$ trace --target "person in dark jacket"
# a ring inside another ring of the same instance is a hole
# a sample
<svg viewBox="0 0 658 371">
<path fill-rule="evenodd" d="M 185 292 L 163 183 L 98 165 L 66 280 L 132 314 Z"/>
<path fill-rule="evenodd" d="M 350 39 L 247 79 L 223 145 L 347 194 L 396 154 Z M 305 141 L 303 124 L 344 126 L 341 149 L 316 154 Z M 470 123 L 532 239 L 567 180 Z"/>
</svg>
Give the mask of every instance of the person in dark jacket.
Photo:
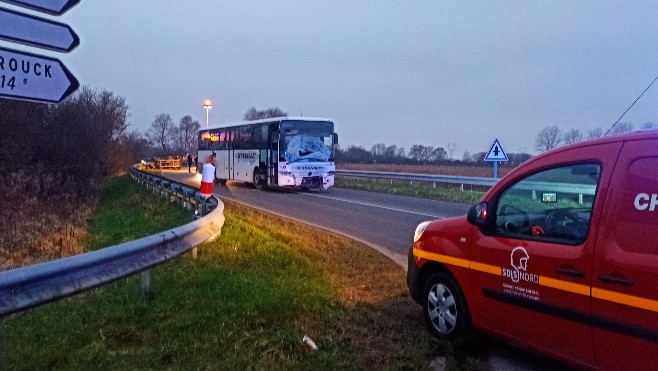
<svg viewBox="0 0 658 371">
<path fill-rule="evenodd" d="M 188 172 L 191 172 L 191 168 L 192 166 L 193 160 L 192 156 L 188 153 L 186 157 L 188 166 Z"/>
<path fill-rule="evenodd" d="M 193 157 L 193 161 L 195 169 L 195 173 L 198 172 L 198 155 L 196 155 Z"/>
</svg>

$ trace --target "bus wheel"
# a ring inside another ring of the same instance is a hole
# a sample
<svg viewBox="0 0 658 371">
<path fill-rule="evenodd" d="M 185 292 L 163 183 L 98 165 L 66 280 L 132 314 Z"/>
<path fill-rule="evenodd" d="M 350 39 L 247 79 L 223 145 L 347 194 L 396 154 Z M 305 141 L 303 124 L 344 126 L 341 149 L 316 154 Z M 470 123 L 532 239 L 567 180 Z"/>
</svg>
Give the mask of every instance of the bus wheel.
<svg viewBox="0 0 658 371">
<path fill-rule="evenodd" d="M 262 170 L 258 169 L 255 169 L 253 173 L 253 185 L 256 190 L 262 190 L 266 188 L 266 178 L 265 174 Z"/>
</svg>

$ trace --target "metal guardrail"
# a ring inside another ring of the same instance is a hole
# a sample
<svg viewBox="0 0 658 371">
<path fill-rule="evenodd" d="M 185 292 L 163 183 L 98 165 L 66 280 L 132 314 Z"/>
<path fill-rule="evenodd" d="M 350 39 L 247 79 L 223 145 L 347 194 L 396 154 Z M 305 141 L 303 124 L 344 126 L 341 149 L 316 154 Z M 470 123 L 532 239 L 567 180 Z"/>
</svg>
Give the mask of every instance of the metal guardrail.
<svg viewBox="0 0 658 371">
<path fill-rule="evenodd" d="M 399 180 L 412 182 L 417 181 L 439 183 L 445 183 L 460 184 L 463 191 L 465 185 L 470 185 L 490 187 L 495 185 L 499 180 L 495 178 L 452 176 L 424 174 L 385 172 L 350 170 L 336 170 L 336 175 L 342 176 L 366 178 Z M 594 195 L 596 191 L 596 184 L 590 184 L 559 183 L 551 182 L 530 182 L 526 181 L 516 185 L 517 189 L 521 189 L 531 191 L 533 195 L 533 199 L 537 198 L 536 193 L 543 190 L 547 191 L 574 194 L 579 195 L 579 203 L 583 204 L 583 195 Z"/>
<path fill-rule="evenodd" d="M 224 222 L 223 203 L 214 197 L 203 199 L 195 188 L 131 168 L 131 176 L 154 192 L 177 202 L 183 206 L 194 210 L 197 220 L 179 227 L 137 240 L 66 258 L 7 271 L 0 273 L 0 317 L 73 295 L 137 273 L 142 272 L 142 290 L 148 289 L 150 278 L 148 273 L 150 268 L 177 257 L 190 250 L 196 256 L 196 246 L 205 241 L 211 240 L 219 236 Z"/>
<path fill-rule="evenodd" d="M 384 179 L 411 181 L 409 182 L 418 181 L 437 183 L 441 183 L 460 184 L 463 190 L 464 185 L 470 185 L 490 187 L 496 184 L 499 179 L 493 178 L 454 176 L 423 174 L 407 173 L 385 172 L 350 170 L 336 170 L 336 175 L 341 176 Z"/>
</svg>

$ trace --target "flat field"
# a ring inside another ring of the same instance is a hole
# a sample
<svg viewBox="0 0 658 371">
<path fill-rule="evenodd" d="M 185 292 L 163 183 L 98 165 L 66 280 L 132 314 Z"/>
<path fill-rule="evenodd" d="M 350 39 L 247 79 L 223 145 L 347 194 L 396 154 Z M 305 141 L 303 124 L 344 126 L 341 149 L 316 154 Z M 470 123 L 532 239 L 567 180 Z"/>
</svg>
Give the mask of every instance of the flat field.
<svg viewBox="0 0 658 371">
<path fill-rule="evenodd" d="M 448 175 L 459 176 L 482 177 L 493 177 L 493 164 L 486 166 L 468 166 L 446 165 L 409 165 L 387 164 L 364 164 L 338 163 L 336 167 L 340 170 L 353 170 L 374 171 L 389 172 L 412 173 L 425 174 Z M 499 178 L 503 176 L 513 169 L 513 167 L 503 166 L 499 164 L 498 173 Z"/>
</svg>

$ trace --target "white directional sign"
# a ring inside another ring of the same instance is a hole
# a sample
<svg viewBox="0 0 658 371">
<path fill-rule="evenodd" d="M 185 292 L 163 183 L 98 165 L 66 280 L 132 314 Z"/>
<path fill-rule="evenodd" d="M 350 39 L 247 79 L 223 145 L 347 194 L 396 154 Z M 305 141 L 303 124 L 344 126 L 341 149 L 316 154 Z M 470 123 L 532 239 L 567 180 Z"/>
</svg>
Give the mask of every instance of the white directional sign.
<svg viewBox="0 0 658 371">
<path fill-rule="evenodd" d="M 60 61 L 56 59 L 8 49 L 0 48 L 0 97 L 51 103 L 58 103 L 67 97 L 79 87 L 79 83 Z"/>
<path fill-rule="evenodd" d="M 80 2 L 80 0 L 0 0 L 1 1 L 6 3 L 31 9 L 37 11 L 44 12 L 53 15 L 61 15 Z"/>
<path fill-rule="evenodd" d="M 79 45 L 80 39 L 68 25 L 46 19 L 16 12 L 6 9 L 0 8 L 0 38 L 13 42 L 21 43 L 27 45 L 63 52 L 69 52 Z"/>
<path fill-rule="evenodd" d="M 507 156 L 503 150 L 502 147 L 497 139 L 495 139 L 489 151 L 483 160 L 488 161 L 500 161 L 504 162 L 509 160 Z"/>
</svg>

